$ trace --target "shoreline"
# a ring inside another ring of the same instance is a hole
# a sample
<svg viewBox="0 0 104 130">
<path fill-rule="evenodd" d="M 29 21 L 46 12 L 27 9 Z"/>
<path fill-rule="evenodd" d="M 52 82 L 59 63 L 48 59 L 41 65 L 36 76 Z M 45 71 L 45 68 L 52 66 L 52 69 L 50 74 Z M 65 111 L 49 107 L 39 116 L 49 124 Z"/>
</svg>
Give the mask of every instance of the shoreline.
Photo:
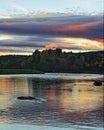
<svg viewBox="0 0 104 130">
<path fill-rule="evenodd" d="M 94 82 L 96 80 L 102 80 L 100 81 L 104 82 L 104 78 L 102 74 L 88 74 L 82 73 L 84 74 L 80 73 L 82 74 L 78 73 L 80 74 L 76 73 L 78 74 L 74 73 L 66 73 L 68 74 L 64 73 L 46 73 L 44 74 L 10 74 L 0 75 L 0 78 L 5 78 L 3 77 L 10 78 L 27 78 L 32 79 L 36 84 L 37 82 L 37 84 L 41 82 L 42 83 L 62 83 L 67 82 L 68 84 L 68 82 L 72 83 L 76 81 L 75 80 L 78 82 L 83 82 L 81 81 L 90 82 Z"/>
<path fill-rule="evenodd" d="M 52 72 L 54 71 L 50 72 L 44 72 L 39 70 L 31 69 L 0 69 L 0 75 L 13 74 L 44 74 L 48 73 L 49 75 L 49 73 L 54 74 L 54 73 L 61 74 L 67 74 L 71 73 L 72 74 L 102 74 L 103 75 L 104 74 L 102 70 L 102 72 L 94 72 L 90 71 L 92 72 L 88 71 L 80 72 L 81 71 L 77 72 Z"/>
</svg>

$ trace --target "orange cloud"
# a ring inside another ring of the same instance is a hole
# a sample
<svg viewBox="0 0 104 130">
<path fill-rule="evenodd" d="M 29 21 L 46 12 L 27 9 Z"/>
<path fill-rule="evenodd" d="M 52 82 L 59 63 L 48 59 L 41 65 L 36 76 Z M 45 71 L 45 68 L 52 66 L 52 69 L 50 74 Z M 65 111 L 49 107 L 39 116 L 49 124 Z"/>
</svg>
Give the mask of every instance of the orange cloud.
<svg viewBox="0 0 104 130">
<path fill-rule="evenodd" d="M 45 48 L 57 48 L 59 46 L 55 43 L 53 43 L 46 45 Z"/>
<path fill-rule="evenodd" d="M 104 45 L 104 39 L 98 39 L 95 41 L 97 41 L 103 44 L 101 45 Z"/>
<path fill-rule="evenodd" d="M 56 29 L 59 31 L 64 31 L 62 32 L 67 31 L 85 31 L 91 29 L 89 28 L 94 28 L 101 25 L 103 23 L 99 22 L 94 22 L 90 23 L 78 24 L 74 25 L 76 24 L 68 25 L 64 25 Z"/>
</svg>

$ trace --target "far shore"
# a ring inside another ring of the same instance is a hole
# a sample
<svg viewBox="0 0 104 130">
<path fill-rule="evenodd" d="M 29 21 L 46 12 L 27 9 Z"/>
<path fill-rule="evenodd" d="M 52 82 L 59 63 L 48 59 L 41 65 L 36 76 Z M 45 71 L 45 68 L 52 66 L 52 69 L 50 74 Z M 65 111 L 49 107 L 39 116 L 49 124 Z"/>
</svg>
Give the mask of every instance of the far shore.
<svg viewBox="0 0 104 130">
<path fill-rule="evenodd" d="M 38 70 L 32 69 L 0 69 L 0 75 L 11 74 L 42 74 L 47 73 L 49 72 L 43 72 Z M 68 73 L 64 72 L 53 72 L 53 71 L 48 73 L 66 73 L 66 74 L 69 73 L 79 74 L 77 73 L 84 74 L 82 73 L 87 74 L 103 74 L 103 72 L 96 72 L 98 73 L 88 71 L 82 72 L 78 71 L 80 72 L 66 72 Z"/>
<path fill-rule="evenodd" d="M 37 70 L 31 69 L 0 69 L 0 75 L 5 74 L 43 74 L 43 72 Z"/>
</svg>

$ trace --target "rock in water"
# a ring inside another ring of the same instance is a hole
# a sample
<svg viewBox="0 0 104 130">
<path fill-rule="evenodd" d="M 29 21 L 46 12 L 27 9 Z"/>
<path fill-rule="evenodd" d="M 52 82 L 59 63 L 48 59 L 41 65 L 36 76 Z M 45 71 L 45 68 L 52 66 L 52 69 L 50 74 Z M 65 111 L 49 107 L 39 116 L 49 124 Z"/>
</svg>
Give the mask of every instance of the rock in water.
<svg viewBox="0 0 104 130">
<path fill-rule="evenodd" d="M 100 80 L 95 80 L 93 84 L 96 86 L 101 86 L 102 85 L 102 81 Z"/>
<path fill-rule="evenodd" d="M 34 100 L 35 98 L 36 97 L 28 96 L 19 96 L 21 97 L 17 97 L 17 99 L 24 100 Z"/>
</svg>

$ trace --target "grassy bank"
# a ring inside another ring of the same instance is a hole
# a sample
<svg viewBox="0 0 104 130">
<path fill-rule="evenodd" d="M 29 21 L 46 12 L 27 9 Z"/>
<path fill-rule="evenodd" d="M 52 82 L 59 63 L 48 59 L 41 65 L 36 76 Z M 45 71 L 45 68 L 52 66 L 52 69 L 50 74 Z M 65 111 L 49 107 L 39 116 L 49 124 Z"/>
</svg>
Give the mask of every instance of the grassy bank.
<svg viewBox="0 0 104 130">
<path fill-rule="evenodd" d="M 39 74 L 44 72 L 42 72 L 37 70 L 29 69 L 0 69 L 0 74 Z"/>
<path fill-rule="evenodd" d="M 0 69 L 0 74 L 39 74 L 48 73 L 47 72 L 43 72 L 38 70 L 32 69 Z M 79 73 L 83 73 L 96 74 L 103 74 L 103 72 L 96 72 L 88 71 L 85 71 L 81 72 L 67 72 L 67 73 L 77 73 L 75 74 Z M 57 72 L 58 71 L 55 72 L 54 73 L 66 73 L 66 72 Z M 53 73 L 54 72 L 51 72 L 50 70 L 49 73 Z"/>
</svg>

